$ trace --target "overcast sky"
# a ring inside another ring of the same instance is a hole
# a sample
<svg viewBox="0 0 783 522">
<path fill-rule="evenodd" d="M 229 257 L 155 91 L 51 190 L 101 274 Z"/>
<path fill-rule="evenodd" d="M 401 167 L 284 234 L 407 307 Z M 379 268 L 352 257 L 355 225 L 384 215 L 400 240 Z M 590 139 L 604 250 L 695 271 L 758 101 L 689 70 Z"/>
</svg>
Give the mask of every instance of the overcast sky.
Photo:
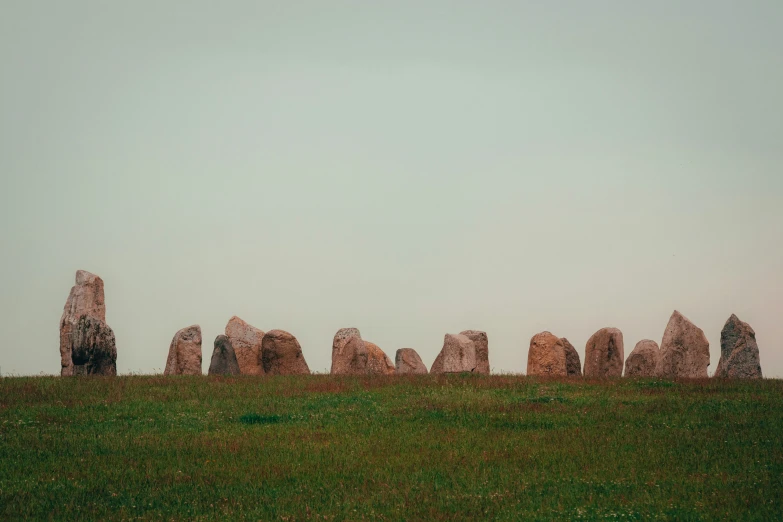
<svg viewBox="0 0 783 522">
<path fill-rule="evenodd" d="M 205 372 L 217 337 L 233 314 L 262 329 L 285 329 L 297 336 L 312 371 L 329 371 L 332 337 L 340 327 L 356 326 L 393 359 L 397 348 L 414 347 L 429 367 L 442 345 L 444 334 L 473 328 L 488 331 L 494 372 L 525 372 L 529 339 L 543 329 L 568 338 L 583 357 L 586 340 L 601 327 L 621 328 L 627 356 L 641 338 L 660 342 L 670 314 L 677 308 L 708 334 L 713 374 L 720 357 L 720 329 L 733 312 L 756 329 L 764 375 L 783 378 L 783 1 L 766 1 L 384 1 L 68 1 L 0 0 L 0 329 L 3 335 L 0 364 L 3 374 L 60 373 L 58 323 L 77 268 L 92 271 L 105 280 L 108 323 L 117 335 L 118 372 L 162 372 L 172 335 L 190 324 L 202 325 Z"/>
</svg>

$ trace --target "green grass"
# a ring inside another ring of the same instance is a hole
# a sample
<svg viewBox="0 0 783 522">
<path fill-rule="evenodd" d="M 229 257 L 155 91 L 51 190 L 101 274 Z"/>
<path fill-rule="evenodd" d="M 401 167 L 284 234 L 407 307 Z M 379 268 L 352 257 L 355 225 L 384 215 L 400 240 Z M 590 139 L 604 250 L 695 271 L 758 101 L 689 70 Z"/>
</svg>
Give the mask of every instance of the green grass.
<svg viewBox="0 0 783 522">
<path fill-rule="evenodd" d="M 760 381 L 547 380 L 519 376 L 447 376 L 347 378 L 324 376 L 259 378 L 138 376 L 111 378 L 0 378 L 0 519 L 129 519 L 378 520 L 541 519 L 782 520 L 783 512 L 783 380 Z"/>
</svg>

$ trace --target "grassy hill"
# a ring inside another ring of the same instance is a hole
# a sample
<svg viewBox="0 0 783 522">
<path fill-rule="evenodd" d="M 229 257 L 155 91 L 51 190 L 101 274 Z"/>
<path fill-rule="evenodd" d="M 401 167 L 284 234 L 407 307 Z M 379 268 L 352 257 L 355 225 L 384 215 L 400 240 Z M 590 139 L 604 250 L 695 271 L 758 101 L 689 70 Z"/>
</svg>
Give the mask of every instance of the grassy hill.
<svg viewBox="0 0 783 522">
<path fill-rule="evenodd" d="M 783 380 L 760 381 L 552 380 L 512 376 L 316 377 L 234 378 L 138 376 L 111 378 L 0 378 L 0 518 L 108 519 L 419 520 L 491 519 L 558 519 L 783 520 Z"/>
</svg>

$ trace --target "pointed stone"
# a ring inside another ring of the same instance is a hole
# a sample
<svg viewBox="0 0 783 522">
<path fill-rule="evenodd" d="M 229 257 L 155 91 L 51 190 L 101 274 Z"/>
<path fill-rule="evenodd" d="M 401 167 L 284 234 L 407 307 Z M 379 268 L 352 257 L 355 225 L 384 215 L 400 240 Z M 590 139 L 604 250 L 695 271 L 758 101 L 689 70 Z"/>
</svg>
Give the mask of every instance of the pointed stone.
<svg viewBox="0 0 783 522">
<path fill-rule="evenodd" d="M 252 326 L 237 316 L 233 316 L 226 325 L 225 334 L 229 339 L 234 350 L 241 374 L 254 375 L 264 375 L 261 358 L 261 345 L 263 337 L 266 334 L 261 330 Z"/>
<path fill-rule="evenodd" d="M 364 341 L 367 351 L 368 358 L 367 369 L 367 373 L 374 375 L 390 375 L 395 373 L 395 367 L 390 359 L 380 347 L 375 344 L 368 341 Z"/>
<path fill-rule="evenodd" d="M 218 335 L 214 342 L 214 348 L 208 372 L 209 375 L 240 375 L 240 369 L 234 349 L 230 340 L 226 335 Z"/>
<path fill-rule="evenodd" d="M 430 369 L 431 374 L 473 372 L 476 366 L 476 351 L 475 346 L 472 340 L 464 335 L 445 334 L 444 345 Z"/>
<path fill-rule="evenodd" d="M 303 355 L 301 347 L 297 339 L 290 333 L 280 330 L 273 330 L 266 333 L 262 341 L 262 361 L 265 375 L 287 375 L 310 374 L 310 371 Z"/>
<path fill-rule="evenodd" d="M 202 338 L 200 326 L 193 325 L 179 330 L 174 336 L 171 342 L 164 375 L 202 375 Z"/>
<path fill-rule="evenodd" d="M 622 377 L 624 357 L 624 345 L 622 332 L 616 328 L 603 328 L 591 336 L 586 345 L 585 354 L 584 377 Z"/>
<path fill-rule="evenodd" d="M 411 348 L 403 348 L 397 350 L 395 359 L 396 373 L 399 374 L 427 374 L 428 370 L 417 352 Z"/>
<path fill-rule="evenodd" d="M 582 376 L 581 363 L 579 355 L 573 345 L 565 338 L 561 338 L 564 348 L 566 360 L 566 370 L 567 376 Z"/>
<path fill-rule="evenodd" d="M 656 375 L 665 378 L 707 378 L 707 369 L 710 363 L 709 344 L 704 332 L 679 312 L 675 310 L 667 325 L 660 348 L 660 357 L 656 370 Z"/>
<path fill-rule="evenodd" d="M 531 338 L 528 352 L 527 375 L 538 376 L 567 376 L 567 371 L 566 356 L 564 344 L 562 340 L 548 331 L 545 331 L 535 335 Z"/>
<path fill-rule="evenodd" d="M 714 377 L 733 378 L 762 378 L 762 373 L 760 365 L 759 350 L 756 340 L 754 331 L 749 324 L 740 320 L 736 315 L 732 314 L 725 324 L 721 334 L 721 357 Z"/>
<path fill-rule="evenodd" d="M 627 377 L 656 377 L 656 370 L 660 357 L 660 350 L 658 345 L 655 341 L 649 340 L 643 340 L 638 343 L 625 361 L 625 371 L 624 375 Z"/>
<path fill-rule="evenodd" d="M 367 373 L 368 361 L 368 352 L 365 343 L 362 339 L 359 330 L 355 328 L 341 328 L 335 335 L 333 339 L 332 352 L 332 363 L 330 373 L 333 375 L 361 375 Z"/>
<path fill-rule="evenodd" d="M 475 373 L 488 374 L 490 373 L 490 368 L 488 354 L 488 337 L 485 331 L 470 330 L 461 332 L 461 335 L 464 335 L 474 342 L 476 354 L 476 367 L 474 371 Z"/>
</svg>

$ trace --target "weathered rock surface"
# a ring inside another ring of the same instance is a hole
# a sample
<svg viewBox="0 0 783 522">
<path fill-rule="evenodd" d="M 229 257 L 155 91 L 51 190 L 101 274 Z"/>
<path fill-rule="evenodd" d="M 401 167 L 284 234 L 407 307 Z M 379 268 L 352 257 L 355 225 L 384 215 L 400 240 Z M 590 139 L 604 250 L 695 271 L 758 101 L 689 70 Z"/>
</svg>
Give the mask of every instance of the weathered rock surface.
<svg viewBox="0 0 783 522">
<path fill-rule="evenodd" d="M 534 335 L 531 339 L 528 354 L 527 375 L 552 376 L 567 376 L 567 371 L 566 357 L 564 344 L 562 340 L 548 331 Z"/>
<path fill-rule="evenodd" d="M 164 375 L 202 375 L 202 338 L 200 326 L 196 325 L 192 325 L 177 332 L 171 342 Z"/>
<path fill-rule="evenodd" d="M 488 337 L 485 331 L 467 330 L 460 333 L 473 341 L 475 347 L 476 357 L 476 365 L 474 373 L 489 374 L 490 372 L 490 368 L 488 354 Z"/>
<path fill-rule="evenodd" d="M 411 348 L 403 348 L 397 350 L 395 359 L 396 373 L 399 374 L 427 374 L 428 370 L 417 352 Z"/>
<path fill-rule="evenodd" d="M 624 357 L 624 345 L 622 332 L 616 328 L 603 328 L 591 336 L 586 345 L 585 354 L 584 377 L 618 377 L 622 376 Z"/>
<path fill-rule="evenodd" d="M 446 334 L 444 340 L 444 345 L 432 365 L 430 372 L 431 374 L 452 373 L 471 372 L 476 368 L 476 352 L 475 345 L 471 339 L 463 335 Z"/>
<path fill-rule="evenodd" d="M 116 375 L 116 344 L 113 332 L 105 322 L 104 284 L 101 278 L 86 271 L 80 270 L 76 272 L 75 283 L 66 302 L 60 324 L 61 375 L 66 376 L 78 374 L 83 375 L 87 374 Z M 78 347 L 77 362 L 73 360 L 73 350 Z"/>
<path fill-rule="evenodd" d="M 264 335 L 262 342 L 262 361 L 264 373 L 268 375 L 284 375 L 309 374 L 310 371 L 303 355 L 301 347 L 297 339 L 290 333 L 280 330 L 271 330 Z"/>
<path fill-rule="evenodd" d="M 564 348 L 566 360 L 566 372 L 567 376 L 582 376 L 581 363 L 579 355 L 574 346 L 565 338 L 561 338 Z"/>
<path fill-rule="evenodd" d="M 643 340 L 638 343 L 625 361 L 625 371 L 624 375 L 627 377 L 652 377 L 656 376 L 656 369 L 660 356 L 660 350 L 658 345 L 655 341 L 649 340 Z"/>
<path fill-rule="evenodd" d="M 208 372 L 209 375 L 240 375 L 240 369 L 235 351 L 229 338 L 224 335 L 218 335 L 214 342 L 214 348 Z"/>
<path fill-rule="evenodd" d="M 667 325 L 660 348 L 660 357 L 656 370 L 656 375 L 665 378 L 685 377 L 690 378 L 707 378 L 707 369 L 710 363 L 709 343 L 703 331 L 695 325 L 679 312 L 675 310 Z"/>
<path fill-rule="evenodd" d="M 233 316 L 228 322 L 225 328 L 225 334 L 229 339 L 234 351 L 241 374 L 254 375 L 264 375 L 261 359 L 261 344 L 265 333 L 261 330 L 252 326 L 237 316 Z"/>
<path fill-rule="evenodd" d="M 395 366 L 382 349 L 373 343 L 364 340 L 367 352 L 367 373 L 375 375 L 390 375 L 395 373 Z"/>
<path fill-rule="evenodd" d="M 740 320 L 736 315 L 732 314 L 725 324 L 721 334 L 721 357 L 714 377 L 735 378 L 762 378 L 762 373 L 760 365 L 759 351 L 754 331 L 749 324 Z"/>
<path fill-rule="evenodd" d="M 342 328 L 334 335 L 332 350 L 332 363 L 330 373 L 333 375 L 353 375 L 366 374 L 368 365 L 368 352 L 365 343 L 362 339 L 359 330 L 355 328 Z"/>
</svg>

